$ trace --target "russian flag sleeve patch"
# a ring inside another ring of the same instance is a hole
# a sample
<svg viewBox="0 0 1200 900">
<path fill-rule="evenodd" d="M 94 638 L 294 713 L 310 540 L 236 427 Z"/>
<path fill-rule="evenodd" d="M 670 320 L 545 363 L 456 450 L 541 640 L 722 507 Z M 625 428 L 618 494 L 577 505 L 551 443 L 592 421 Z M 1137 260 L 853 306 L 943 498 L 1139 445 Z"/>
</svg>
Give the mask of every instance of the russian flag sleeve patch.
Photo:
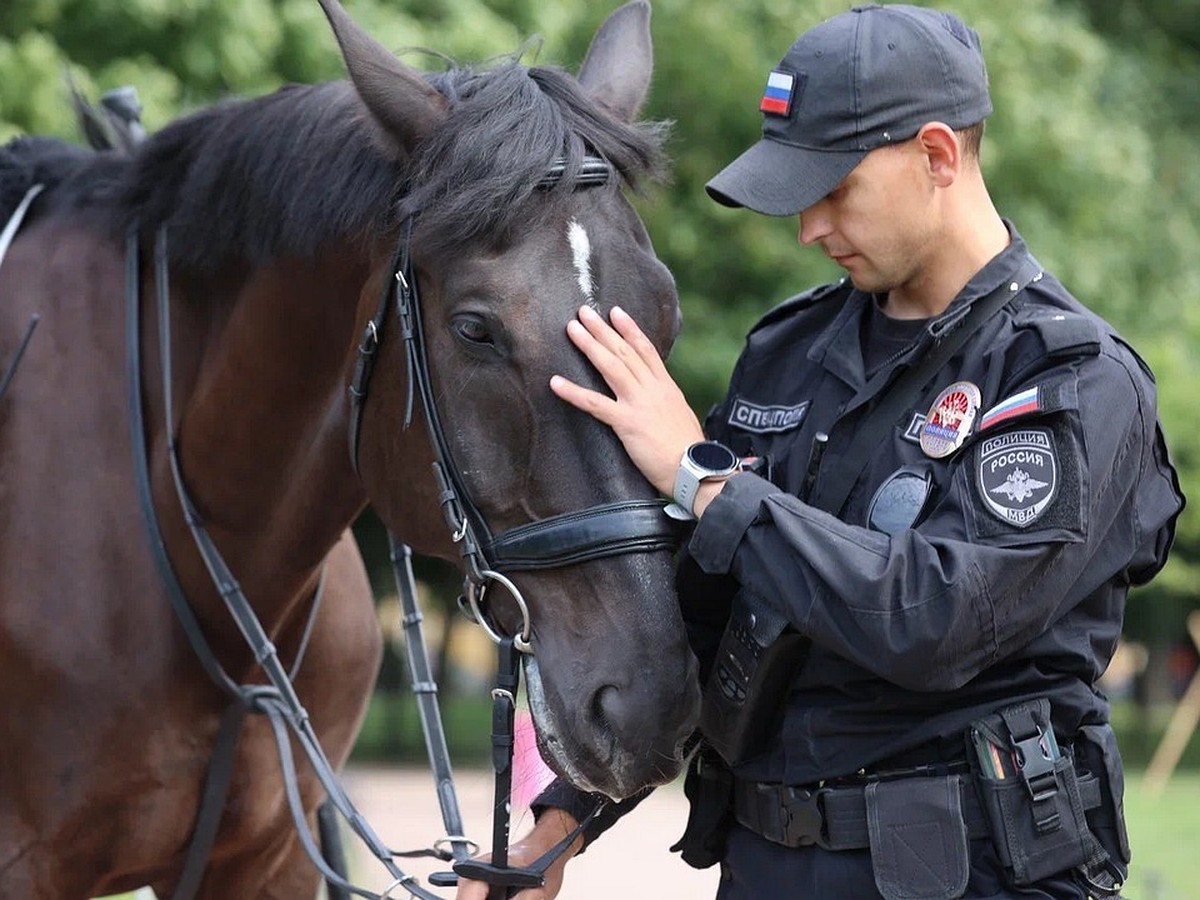
<svg viewBox="0 0 1200 900">
<path fill-rule="evenodd" d="M 761 112 L 784 116 L 790 115 L 796 83 L 796 78 L 793 74 L 780 71 L 772 71 L 769 75 L 764 93 L 760 105 Z"/>
<path fill-rule="evenodd" d="M 979 422 L 978 430 L 983 431 L 1009 420 L 1029 414 L 1044 411 L 1044 405 L 1040 400 L 1039 389 L 1035 386 L 1005 399 L 985 412 Z"/>
</svg>

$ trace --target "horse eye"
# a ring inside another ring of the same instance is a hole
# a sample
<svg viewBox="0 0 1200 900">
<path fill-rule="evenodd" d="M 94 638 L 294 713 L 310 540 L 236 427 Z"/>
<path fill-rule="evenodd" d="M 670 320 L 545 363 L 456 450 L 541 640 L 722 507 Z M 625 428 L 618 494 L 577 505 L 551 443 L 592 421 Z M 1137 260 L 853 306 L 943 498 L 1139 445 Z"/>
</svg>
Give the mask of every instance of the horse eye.
<svg viewBox="0 0 1200 900">
<path fill-rule="evenodd" d="M 494 339 L 485 322 L 480 317 L 469 315 L 456 317 L 453 326 L 456 334 L 467 343 L 480 346 L 494 346 Z"/>
</svg>

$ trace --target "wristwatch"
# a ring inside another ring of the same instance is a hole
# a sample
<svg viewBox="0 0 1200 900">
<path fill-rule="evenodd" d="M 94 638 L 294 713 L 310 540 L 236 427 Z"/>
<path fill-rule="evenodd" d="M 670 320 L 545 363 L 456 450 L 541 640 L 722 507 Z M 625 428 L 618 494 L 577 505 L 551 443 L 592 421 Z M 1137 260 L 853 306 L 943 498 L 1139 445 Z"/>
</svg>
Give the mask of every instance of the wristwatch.
<svg viewBox="0 0 1200 900">
<path fill-rule="evenodd" d="M 674 484 L 673 497 L 677 509 L 676 513 L 683 512 L 687 518 L 696 518 L 693 507 L 700 483 L 704 481 L 727 478 L 738 470 L 740 460 L 732 450 L 721 443 L 706 440 L 695 443 L 688 447 L 681 460 Z"/>
</svg>

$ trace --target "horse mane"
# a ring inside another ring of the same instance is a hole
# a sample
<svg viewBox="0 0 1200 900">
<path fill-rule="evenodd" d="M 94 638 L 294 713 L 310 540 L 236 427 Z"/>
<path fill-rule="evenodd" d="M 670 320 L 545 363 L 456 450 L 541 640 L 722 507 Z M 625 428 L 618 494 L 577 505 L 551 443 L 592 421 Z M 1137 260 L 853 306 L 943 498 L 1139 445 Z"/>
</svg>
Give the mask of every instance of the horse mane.
<svg viewBox="0 0 1200 900">
<path fill-rule="evenodd" d="M 449 99 L 449 115 L 404 159 L 396 160 L 385 150 L 377 128 L 349 82 L 289 86 L 257 99 L 223 101 L 176 120 L 145 140 L 132 155 L 114 152 L 95 154 L 47 139 L 23 138 L 0 149 L 0 211 L 16 204 L 39 170 L 56 189 L 46 207 L 101 216 L 110 229 L 167 227 L 173 264 L 203 273 L 235 260 L 257 265 L 279 258 L 311 255 L 322 245 L 337 240 L 371 239 L 396 228 L 404 218 L 418 212 L 422 245 L 432 251 L 477 240 L 499 246 L 553 204 L 528 202 L 556 157 L 567 157 L 567 173 L 548 194 L 563 196 L 573 189 L 580 161 L 587 153 L 605 157 L 618 174 L 614 182 L 634 186 L 661 173 L 664 125 L 625 125 L 601 110 L 566 72 L 552 67 L 526 67 L 509 60 L 484 69 L 458 67 L 426 77 Z M 6 151 L 17 174 L 5 177 Z"/>
<path fill-rule="evenodd" d="M 37 184 L 52 187 L 61 184 L 92 161 L 93 153 L 51 138 L 38 136 L 17 137 L 0 148 L 0 228 L 12 214 L 30 188 Z"/>
</svg>

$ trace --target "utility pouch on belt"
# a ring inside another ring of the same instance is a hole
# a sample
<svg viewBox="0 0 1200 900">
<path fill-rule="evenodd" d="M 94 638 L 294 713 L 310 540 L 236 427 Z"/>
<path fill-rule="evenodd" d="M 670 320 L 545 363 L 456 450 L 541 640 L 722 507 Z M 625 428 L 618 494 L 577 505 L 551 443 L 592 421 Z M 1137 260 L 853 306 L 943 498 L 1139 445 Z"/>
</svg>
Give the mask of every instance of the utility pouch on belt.
<svg viewBox="0 0 1200 900">
<path fill-rule="evenodd" d="M 711 673 L 703 693 L 699 729 L 707 741 L 728 764 L 735 765 L 759 752 L 781 718 L 789 683 L 806 655 L 809 641 L 787 627 L 786 619 L 764 603 L 751 610 L 740 592 L 734 599 L 730 618 L 720 642 Z"/>
<path fill-rule="evenodd" d="M 1087 826 L 1080 782 L 1071 753 L 1061 751 L 1050 724 L 1050 701 L 1040 698 L 1006 708 L 972 723 L 968 736 L 982 801 L 1001 862 L 1011 871 L 1015 885 L 1028 885 L 1054 874 L 1078 868 L 1100 895 L 1119 891 L 1119 870 L 1112 867 L 1107 853 Z M 1089 794 L 1096 792 L 1095 777 L 1088 776 Z"/>
<path fill-rule="evenodd" d="M 946 776 L 872 782 L 864 790 L 873 872 L 876 886 L 885 900 L 951 900 L 964 896 L 969 877 L 968 830 L 962 812 L 961 776 Z"/>
</svg>

